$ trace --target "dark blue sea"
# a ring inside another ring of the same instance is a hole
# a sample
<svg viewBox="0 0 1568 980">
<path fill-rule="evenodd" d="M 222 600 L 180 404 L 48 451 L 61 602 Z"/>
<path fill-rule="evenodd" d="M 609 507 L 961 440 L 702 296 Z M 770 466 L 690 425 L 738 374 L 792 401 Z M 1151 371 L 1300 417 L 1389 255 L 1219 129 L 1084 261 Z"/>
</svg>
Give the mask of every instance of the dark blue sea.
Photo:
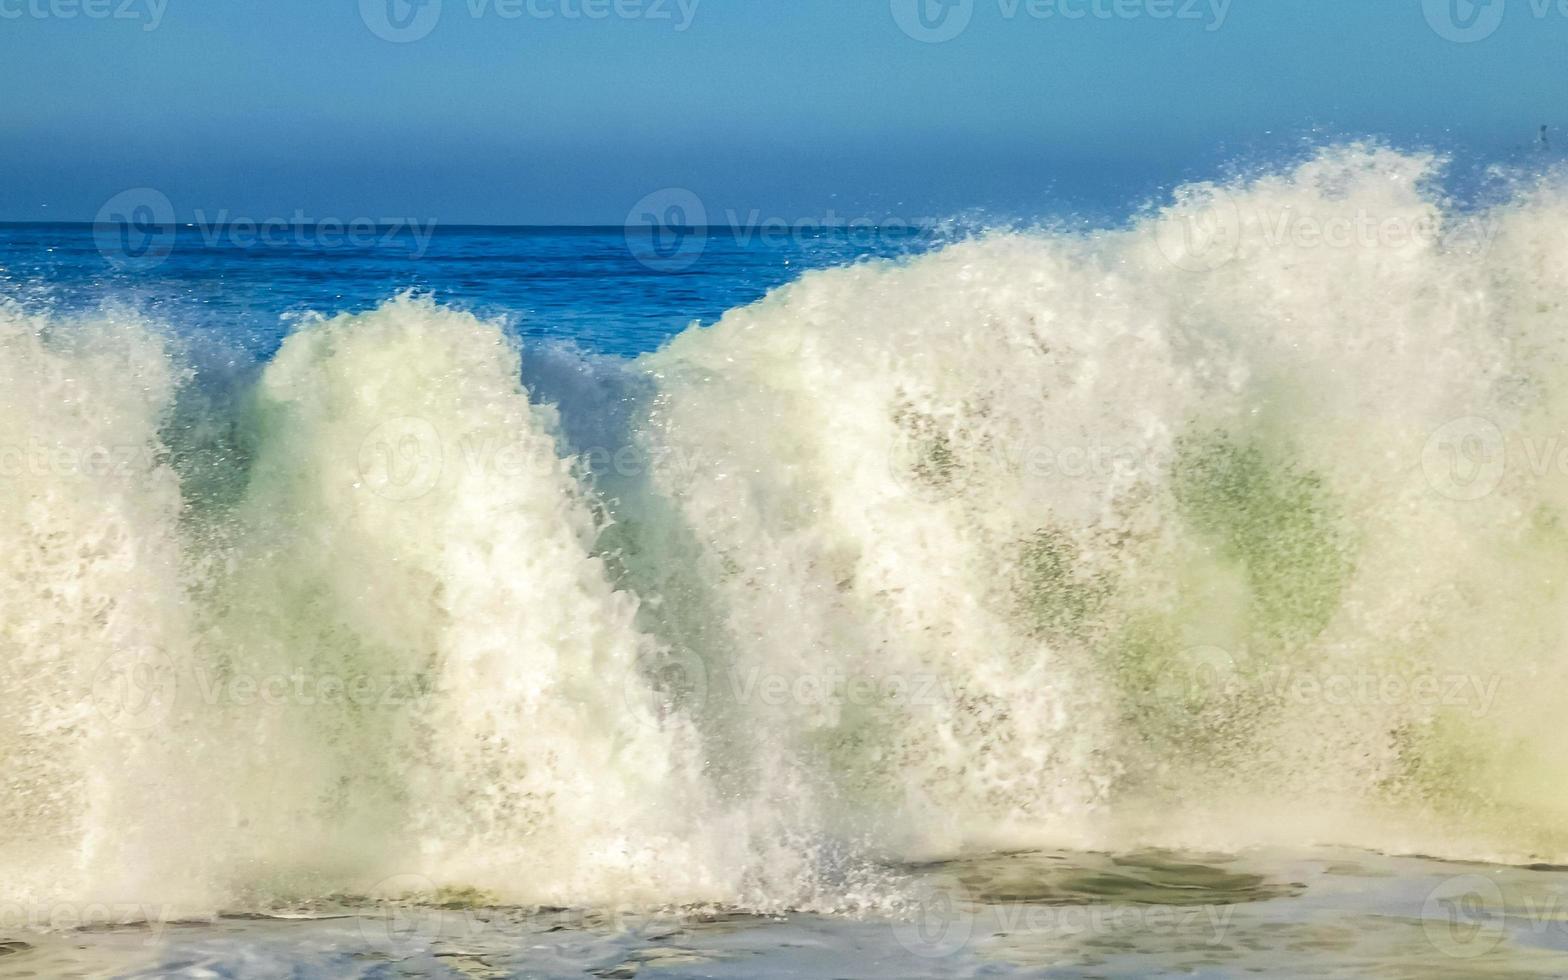
<svg viewBox="0 0 1568 980">
<path fill-rule="evenodd" d="M 91 309 L 109 302 L 184 325 L 221 331 L 263 358 L 283 339 L 291 315 L 312 312 L 326 315 L 367 310 L 403 291 L 414 290 L 485 317 L 505 315 L 524 338 L 572 342 L 592 352 L 625 356 L 649 352 L 695 321 L 711 323 L 729 309 L 747 304 L 811 269 L 920 253 L 947 236 L 915 226 L 817 228 L 743 227 L 444 227 L 433 224 L 330 229 L 314 224 L 283 224 L 271 229 L 224 224 L 139 227 L 129 224 L 0 224 L 0 294 L 31 299 L 60 311 Z"/>
</svg>

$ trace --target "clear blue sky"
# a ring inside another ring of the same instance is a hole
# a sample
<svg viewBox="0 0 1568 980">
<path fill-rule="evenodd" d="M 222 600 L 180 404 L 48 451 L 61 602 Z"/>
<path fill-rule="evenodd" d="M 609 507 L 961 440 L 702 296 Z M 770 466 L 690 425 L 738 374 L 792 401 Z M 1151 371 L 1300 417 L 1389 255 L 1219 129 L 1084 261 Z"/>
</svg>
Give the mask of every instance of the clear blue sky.
<svg viewBox="0 0 1568 980">
<path fill-rule="evenodd" d="M 1113 206 L 1182 178 L 1215 174 L 1224 161 L 1287 153 L 1307 139 L 1367 135 L 1504 157 L 1549 122 L 1568 147 L 1568 13 L 1544 0 L 1499 0 L 1473 11 L 1469 0 L 1233 0 L 1219 19 L 1216 0 L 1166 0 L 1193 15 L 1154 19 L 1161 0 L 1054 1 L 1053 17 L 1040 17 L 1042 0 L 931 0 L 930 24 L 945 2 L 972 3 L 966 28 L 952 39 L 928 44 L 901 30 L 893 7 L 918 0 L 701 0 L 684 31 L 678 0 L 642 0 L 641 16 L 618 16 L 612 0 L 447 0 L 426 36 L 404 44 L 381 39 L 367 22 L 417 11 L 388 0 L 0 0 L 0 219 L 88 219 L 115 192 L 143 185 L 163 190 L 184 217 L 197 208 L 249 216 L 434 217 L 445 223 L 620 223 L 637 199 L 666 186 L 693 188 L 710 207 L 796 219 L 825 212 L 920 217 L 983 208 L 1000 215 Z M 1461 44 L 1428 23 L 1434 8 L 1461 31 L 1493 31 Z M 587 2 L 611 7 L 606 20 L 572 17 Z M 520 18 L 502 17 L 494 4 L 518 3 Z M 60 14 L 100 3 L 96 16 Z M 656 1 L 671 19 L 647 18 Z"/>
</svg>

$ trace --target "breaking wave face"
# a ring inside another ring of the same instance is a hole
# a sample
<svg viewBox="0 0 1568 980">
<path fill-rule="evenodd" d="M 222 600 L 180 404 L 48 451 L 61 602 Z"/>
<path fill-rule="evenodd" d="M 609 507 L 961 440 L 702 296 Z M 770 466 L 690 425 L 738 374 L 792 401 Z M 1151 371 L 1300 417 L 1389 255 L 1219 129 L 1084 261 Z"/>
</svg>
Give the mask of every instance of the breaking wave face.
<svg viewBox="0 0 1568 980">
<path fill-rule="evenodd" d="M 1434 159 L 1357 145 L 1325 151 L 1294 170 L 1179 191 L 1173 206 L 1110 232 L 990 234 L 919 258 L 817 272 L 629 364 L 521 350 L 504 326 L 407 295 L 368 313 L 304 321 L 256 377 L 216 386 L 178 332 L 115 313 L 72 322 L 0 306 L 0 517 L 0 661 L 9 694 L 0 724 L 5 900 L 152 898 L 191 910 L 254 907 L 326 895 L 443 894 L 514 903 L 718 903 L 760 908 L 865 905 L 891 893 L 899 862 L 999 848 L 1345 844 L 1497 860 L 1568 859 L 1568 772 L 1555 723 L 1568 713 L 1568 443 L 1567 195 L 1555 179 L 1531 183 L 1484 210 L 1451 207 L 1436 188 Z"/>
</svg>

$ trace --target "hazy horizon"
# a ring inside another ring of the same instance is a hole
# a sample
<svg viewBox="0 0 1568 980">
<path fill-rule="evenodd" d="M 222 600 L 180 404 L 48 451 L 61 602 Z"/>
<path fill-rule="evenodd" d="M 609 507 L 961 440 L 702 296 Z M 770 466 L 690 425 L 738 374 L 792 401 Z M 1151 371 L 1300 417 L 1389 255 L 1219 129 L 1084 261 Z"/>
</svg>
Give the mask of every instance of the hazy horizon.
<svg viewBox="0 0 1568 980">
<path fill-rule="evenodd" d="M 825 0 L 779 5 L 660 0 L 378 0 L 320 6 L 301 0 L 197 6 L 173 0 L 0 0 L 0 85 L 32 95 L 0 106 L 9 139 L 0 150 L 0 220 L 92 220 L 116 193 L 150 187 L 169 197 L 177 220 L 222 210 L 258 221 L 302 211 L 339 220 L 428 217 L 450 226 L 621 226 L 643 197 L 672 187 L 693 192 L 711 214 L 759 212 L 789 222 L 836 214 L 875 221 L 975 214 L 1003 221 L 1063 213 L 1119 212 L 1184 180 L 1216 178 L 1228 166 L 1297 155 L 1304 146 L 1369 138 L 1495 161 L 1532 142 L 1541 125 L 1563 126 L 1565 13 L 1545 0 L 1445 0 L 1377 5 L 1299 0 L 1249 7 L 1222 0 L 942 0 L 922 11 L 913 0 L 884 0 L 853 7 Z"/>
</svg>

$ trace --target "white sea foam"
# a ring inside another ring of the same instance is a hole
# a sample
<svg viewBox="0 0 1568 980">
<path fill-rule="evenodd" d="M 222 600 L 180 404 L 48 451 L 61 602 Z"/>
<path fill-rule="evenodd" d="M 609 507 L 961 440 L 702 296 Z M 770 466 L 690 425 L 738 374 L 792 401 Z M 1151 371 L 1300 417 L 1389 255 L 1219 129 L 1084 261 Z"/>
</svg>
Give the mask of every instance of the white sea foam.
<svg viewBox="0 0 1568 980">
<path fill-rule="evenodd" d="M 1568 702 L 1561 593 L 1568 578 L 1565 322 L 1568 204 L 1555 178 L 1519 187 L 1500 205 L 1464 211 L 1441 198 L 1432 158 L 1352 145 L 1275 174 L 1181 190 L 1171 206 L 1104 233 L 993 233 L 917 258 L 816 272 L 635 362 L 571 365 L 556 351 L 527 371 L 505 327 L 407 295 L 368 313 L 302 322 L 256 380 L 234 397 L 201 401 L 178 345 L 134 317 L 65 321 L 0 309 L 0 444 L 6 451 L 0 622 L 10 707 L 0 715 L 7 900 L 138 898 L 209 911 L 335 894 L 431 895 L 508 902 L 836 907 L 885 898 L 876 863 L 1024 845 L 1243 847 L 1321 841 L 1499 859 L 1568 858 L 1568 781 L 1554 726 Z"/>
</svg>

